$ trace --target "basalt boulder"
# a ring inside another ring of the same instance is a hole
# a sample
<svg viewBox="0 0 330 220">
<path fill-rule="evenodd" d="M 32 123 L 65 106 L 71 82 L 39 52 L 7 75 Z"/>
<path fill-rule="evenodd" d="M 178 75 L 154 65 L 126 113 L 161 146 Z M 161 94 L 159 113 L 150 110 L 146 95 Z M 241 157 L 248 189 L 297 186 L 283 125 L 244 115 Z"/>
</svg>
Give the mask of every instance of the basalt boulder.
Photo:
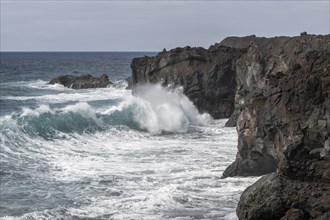
<svg viewBox="0 0 330 220">
<path fill-rule="evenodd" d="M 253 185 L 247 188 L 241 197 L 238 205 L 237 212 L 239 219 L 252 219 L 291 220 L 302 220 L 315 219 L 326 220 L 330 219 L 330 184 L 320 181 L 304 181 L 292 179 L 281 175 L 272 174 L 263 177 Z"/>
</svg>

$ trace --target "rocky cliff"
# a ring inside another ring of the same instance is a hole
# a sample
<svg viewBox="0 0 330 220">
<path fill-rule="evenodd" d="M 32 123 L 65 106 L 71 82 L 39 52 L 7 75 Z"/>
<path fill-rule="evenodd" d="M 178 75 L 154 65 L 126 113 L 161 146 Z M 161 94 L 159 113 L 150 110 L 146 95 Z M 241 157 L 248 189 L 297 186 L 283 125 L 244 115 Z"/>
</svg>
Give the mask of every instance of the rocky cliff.
<svg viewBox="0 0 330 220">
<path fill-rule="evenodd" d="M 237 88 L 235 101 L 238 114 L 237 129 L 239 137 L 238 142 L 238 151 L 236 161 L 225 170 L 223 177 L 241 175 L 239 176 L 259 175 L 275 172 L 277 173 L 264 177 L 244 192 L 238 206 L 237 213 L 240 219 L 330 219 L 330 77 L 330 35 L 321 36 L 303 34 L 299 37 L 281 37 L 252 40 L 247 53 L 238 60 L 236 68 Z"/>
<path fill-rule="evenodd" d="M 164 51 L 153 57 L 134 58 L 131 64 L 132 72 L 132 76 L 130 80 L 130 87 L 137 84 L 150 83 L 163 83 L 161 85 L 182 86 L 184 94 L 196 105 L 200 112 L 207 112 L 215 118 L 228 118 L 233 112 L 235 108 L 234 104 L 236 88 L 236 60 L 246 51 L 243 49 L 238 49 L 217 44 L 208 49 L 200 48 L 192 48 L 188 47 L 182 48 L 178 48 L 168 51 Z"/>
<path fill-rule="evenodd" d="M 239 138 L 237 160 L 224 172 L 224 176 L 247 175 L 262 175 L 276 170 L 278 162 L 284 158 L 283 149 L 292 144 L 298 137 L 291 136 L 302 132 L 306 127 L 314 131 L 315 127 L 306 123 L 313 119 L 324 126 L 324 130 L 327 130 L 326 110 L 329 90 L 327 82 L 329 63 L 329 36 L 304 35 L 300 37 L 283 37 L 269 38 L 262 41 L 253 41 L 248 50 L 237 62 L 237 87 L 235 104 L 239 113 L 237 127 Z M 319 118 L 315 117 L 317 109 L 324 113 Z M 323 135 L 319 141 L 323 143 L 328 138 Z"/>
<path fill-rule="evenodd" d="M 165 85 L 170 84 L 183 86 L 185 94 L 197 105 L 200 111 L 206 111 L 216 118 L 227 117 L 233 113 L 230 123 L 237 125 L 238 139 L 238 152 L 235 162 L 225 170 L 222 177 L 237 176 L 257 176 L 267 174 L 256 183 L 245 190 L 241 197 L 237 210 L 238 218 L 244 219 L 330 219 L 330 35 L 310 35 L 303 33 L 298 37 L 285 37 L 263 38 L 252 36 L 242 38 L 230 37 L 206 50 L 201 48 L 178 48 L 168 52 L 164 51 L 155 57 L 133 59 L 131 84 L 151 82 L 152 83 L 161 82 Z"/>
</svg>

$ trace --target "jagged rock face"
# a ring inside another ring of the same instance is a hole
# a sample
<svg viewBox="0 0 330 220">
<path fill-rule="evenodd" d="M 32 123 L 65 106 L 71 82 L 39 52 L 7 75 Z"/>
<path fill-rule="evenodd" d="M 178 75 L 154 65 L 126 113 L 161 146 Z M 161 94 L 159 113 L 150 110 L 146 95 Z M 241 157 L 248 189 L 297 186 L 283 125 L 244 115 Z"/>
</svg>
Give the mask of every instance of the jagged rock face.
<svg viewBox="0 0 330 220">
<path fill-rule="evenodd" d="M 88 74 L 86 75 L 78 76 L 68 75 L 60 76 L 51 80 L 48 84 L 61 84 L 66 87 L 76 89 L 99 88 L 104 88 L 113 83 L 109 81 L 108 75 L 104 74 L 99 77 L 93 77 L 92 75 Z"/>
<path fill-rule="evenodd" d="M 196 105 L 200 112 L 208 112 L 213 118 L 229 118 L 235 109 L 234 103 L 236 88 L 236 60 L 245 52 L 244 49 L 236 49 L 218 45 L 212 46 L 208 49 L 200 48 L 192 48 L 188 47 L 182 48 L 178 48 L 168 51 L 164 51 L 153 57 L 134 58 L 131 64 L 132 72 L 132 76 L 129 87 L 137 84 L 150 83 L 161 83 L 165 86 L 169 85 L 175 87 L 182 86 L 184 94 Z"/>
<path fill-rule="evenodd" d="M 323 36 L 306 35 L 298 37 L 281 37 L 266 39 L 250 45 L 248 52 L 237 61 L 237 89 L 235 101 L 239 114 L 237 122 L 238 140 L 238 154 L 235 162 L 227 168 L 223 175 L 224 177 L 240 175 L 242 176 L 261 175 L 277 171 L 276 175 L 263 178 L 243 193 L 237 210 L 238 218 L 246 219 L 329 219 L 330 207 L 329 203 L 330 173 L 330 35 Z"/>
<path fill-rule="evenodd" d="M 286 151 L 291 152 L 295 145 L 302 149 L 308 146 L 307 154 L 315 149 L 322 150 L 329 135 L 329 62 L 330 35 L 322 36 L 306 35 L 301 37 L 280 37 L 265 39 L 261 42 L 251 45 L 248 52 L 237 61 L 237 89 L 235 101 L 238 113 L 237 128 L 239 137 L 238 142 L 238 152 L 236 160 L 224 173 L 224 177 L 237 175 L 246 176 L 267 174 L 276 170 L 278 162 L 287 160 Z"/>
</svg>

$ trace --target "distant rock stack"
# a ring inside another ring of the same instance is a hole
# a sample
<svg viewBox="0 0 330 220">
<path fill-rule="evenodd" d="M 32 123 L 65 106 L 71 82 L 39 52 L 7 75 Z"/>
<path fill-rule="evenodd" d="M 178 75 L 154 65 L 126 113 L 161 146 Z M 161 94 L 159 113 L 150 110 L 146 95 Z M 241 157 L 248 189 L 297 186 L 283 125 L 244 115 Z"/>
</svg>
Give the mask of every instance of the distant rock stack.
<svg viewBox="0 0 330 220">
<path fill-rule="evenodd" d="M 51 80 L 48 84 L 60 84 L 66 87 L 74 89 L 78 89 L 97 88 L 104 88 L 113 83 L 109 81 L 108 75 L 104 74 L 99 77 L 93 77 L 92 75 L 88 74 L 87 75 L 77 76 L 70 75 L 66 75 L 60 76 Z"/>
</svg>

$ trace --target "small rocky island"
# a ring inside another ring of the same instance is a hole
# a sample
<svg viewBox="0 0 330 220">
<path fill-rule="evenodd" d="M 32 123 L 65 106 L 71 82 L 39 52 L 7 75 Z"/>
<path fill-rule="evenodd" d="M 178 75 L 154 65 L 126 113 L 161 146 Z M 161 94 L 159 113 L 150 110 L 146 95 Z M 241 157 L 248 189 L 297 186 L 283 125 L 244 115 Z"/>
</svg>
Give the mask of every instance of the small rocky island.
<svg viewBox="0 0 330 220">
<path fill-rule="evenodd" d="M 60 84 L 66 87 L 74 89 L 78 89 L 97 88 L 104 88 L 113 83 L 109 80 L 109 79 L 108 75 L 104 74 L 99 77 L 95 77 L 89 74 L 86 75 L 78 76 L 69 75 L 65 75 L 57 77 L 53 79 L 48 83 L 51 84 Z"/>
<path fill-rule="evenodd" d="M 137 58 L 132 61 L 132 73 L 130 87 L 145 83 L 160 83 L 165 86 L 182 86 L 185 93 L 201 112 L 208 112 L 215 118 L 230 118 L 228 125 L 236 126 L 238 134 L 238 152 L 235 162 L 225 170 L 222 177 L 266 175 L 243 192 L 236 212 L 241 219 L 330 219 L 330 35 L 311 35 L 304 33 L 296 37 L 283 37 L 263 38 L 254 36 L 242 37 L 229 37 L 207 49 L 186 47 L 161 52 L 157 56 Z"/>
</svg>

